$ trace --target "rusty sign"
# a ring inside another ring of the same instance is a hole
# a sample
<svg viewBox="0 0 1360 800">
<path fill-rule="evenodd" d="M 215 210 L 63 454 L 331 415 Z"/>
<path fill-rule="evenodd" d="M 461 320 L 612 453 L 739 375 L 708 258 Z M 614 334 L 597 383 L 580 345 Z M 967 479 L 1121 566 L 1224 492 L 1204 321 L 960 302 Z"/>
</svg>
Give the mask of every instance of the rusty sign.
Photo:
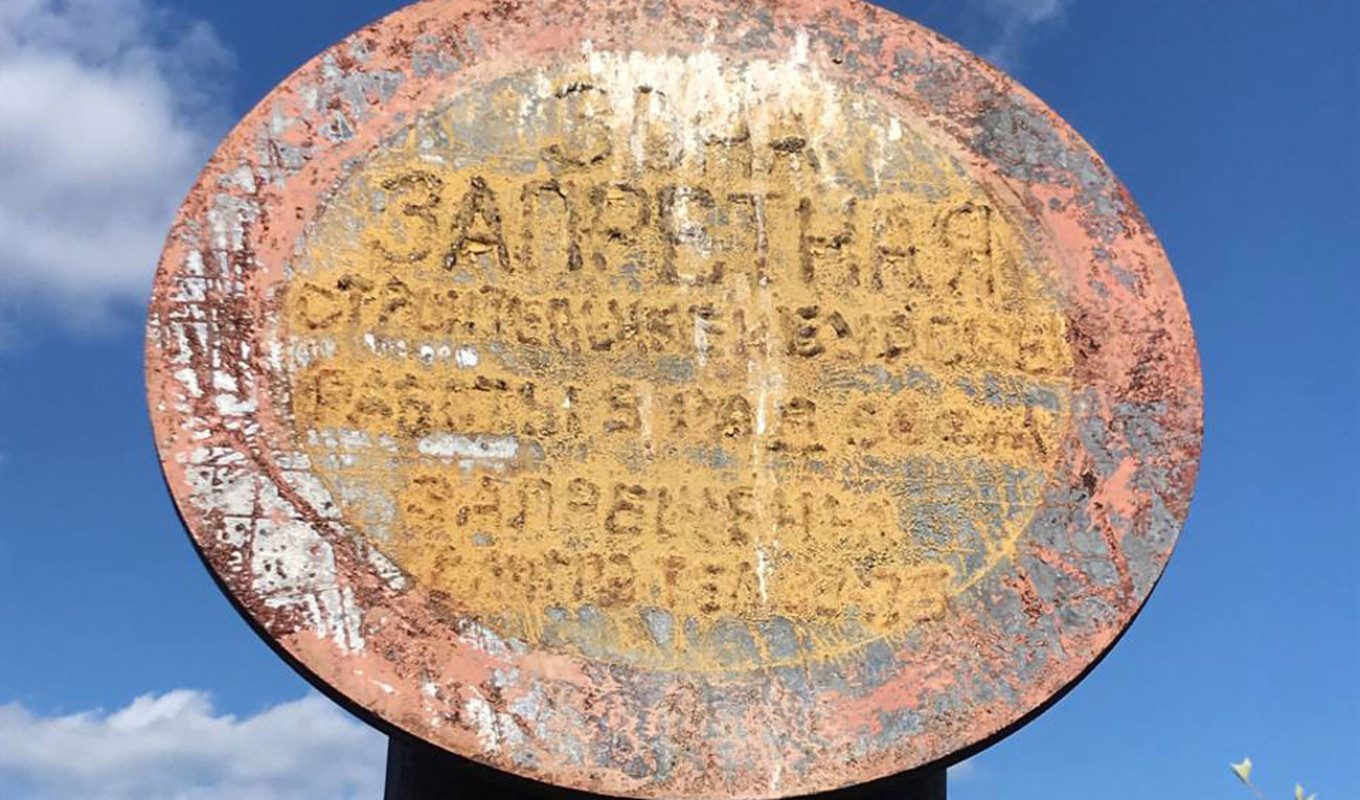
<svg viewBox="0 0 1360 800">
<path fill-rule="evenodd" d="M 419 3 L 349 37 L 289 77 L 228 136 L 183 207 L 160 264 L 148 329 L 148 391 L 167 480 L 198 549 L 236 604 L 307 675 L 386 725 L 497 768 L 567 787 L 637 797 L 776 797 L 830 789 L 948 760 L 1014 726 L 1079 678 L 1127 627 L 1161 574 L 1187 510 L 1202 437 L 1200 379 L 1189 319 L 1167 259 L 1131 199 L 1092 150 L 1040 102 L 981 60 L 902 18 L 853 2 L 492 3 Z"/>
</svg>

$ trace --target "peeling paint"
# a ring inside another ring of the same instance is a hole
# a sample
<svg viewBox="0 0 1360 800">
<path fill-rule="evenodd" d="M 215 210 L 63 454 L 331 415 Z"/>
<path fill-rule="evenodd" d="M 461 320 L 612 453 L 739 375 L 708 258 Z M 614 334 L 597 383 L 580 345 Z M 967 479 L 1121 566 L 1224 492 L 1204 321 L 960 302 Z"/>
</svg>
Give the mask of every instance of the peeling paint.
<svg viewBox="0 0 1360 800">
<path fill-rule="evenodd" d="M 1077 678 L 1128 624 L 1161 574 L 1189 505 L 1202 433 L 1199 369 L 1189 319 L 1165 255 L 1129 197 L 1095 153 L 1052 112 L 993 68 L 906 20 L 854 3 L 668 1 L 603 8 L 547 0 L 532 12 L 478 1 L 418 3 L 337 45 L 290 77 L 229 135 L 179 214 L 160 266 L 147 331 L 149 401 L 167 480 L 198 548 L 249 617 L 312 675 L 386 723 L 493 766 L 568 787 L 635 797 L 790 796 L 834 788 L 949 759 L 1027 715 Z"/>
</svg>

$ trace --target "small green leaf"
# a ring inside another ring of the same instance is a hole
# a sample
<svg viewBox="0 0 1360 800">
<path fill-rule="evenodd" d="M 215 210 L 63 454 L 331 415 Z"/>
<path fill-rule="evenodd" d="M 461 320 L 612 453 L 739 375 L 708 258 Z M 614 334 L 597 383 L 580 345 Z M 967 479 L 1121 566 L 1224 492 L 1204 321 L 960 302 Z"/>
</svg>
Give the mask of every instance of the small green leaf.
<svg viewBox="0 0 1360 800">
<path fill-rule="evenodd" d="M 1231 769 L 1243 783 L 1250 783 L 1250 779 L 1252 768 L 1252 763 L 1250 758 L 1245 758 L 1239 763 L 1230 764 Z"/>
</svg>

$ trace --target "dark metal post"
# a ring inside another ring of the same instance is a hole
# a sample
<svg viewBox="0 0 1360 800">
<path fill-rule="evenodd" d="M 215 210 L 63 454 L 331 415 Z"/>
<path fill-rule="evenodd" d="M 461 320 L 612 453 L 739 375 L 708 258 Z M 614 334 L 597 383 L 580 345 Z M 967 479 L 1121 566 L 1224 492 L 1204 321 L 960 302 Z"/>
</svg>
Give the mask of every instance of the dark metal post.
<svg viewBox="0 0 1360 800">
<path fill-rule="evenodd" d="M 384 800 L 459 800 L 463 798 L 517 800 L 535 798 L 561 798 L 565 800 L 584 800 L 601 796 L 574 792 L 504 774 L 498 774 L 429 745 L 401 737 L 390 737 Z M 940 770 L 896 776 L 820 796 L 829 800 L 947 800 L 947 770 Z"/>
<path fill-rule="evenodd" d="M 491 770 L 421 742 L 395 736 L 389 738 L 384 800 L 445 800 L 505 798 L 509 800 L 564 796 L 553 791 L 553 787 L 544 786 L 544 792 L 530 789 L 536 783 L 506 775 L 499 779 L 491 778 Z"/>
</svg>

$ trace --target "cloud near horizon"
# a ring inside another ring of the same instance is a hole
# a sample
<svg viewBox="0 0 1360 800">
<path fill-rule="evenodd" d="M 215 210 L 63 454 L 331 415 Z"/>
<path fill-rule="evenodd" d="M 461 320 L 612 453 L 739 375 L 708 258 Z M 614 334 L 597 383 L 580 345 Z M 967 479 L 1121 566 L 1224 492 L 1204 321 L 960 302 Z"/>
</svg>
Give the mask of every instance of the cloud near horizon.
<svg viewBox="0 0 1360 800">
<path fill-rule="evenodd" d="M 16 704 L 0 706 L 0 796 L 14 800 L 241 800 L 371 800 L 382 795 L 385 765 L 385 737 L 348 716 L 328 700 L 315 693 L 244 718 L 216 712 L 208 694 L 186 689 L 159 695 L 144 695 L 116 712 L 95 711 L 61 716 L 40 716 Z"/>
<path fill-rule="evenodd" d="M 160 695 L 147 694 L 112 713 L 100 710 L 64 715 L 39 716 L 20 704 L 0 705 L 0 796 L 10 800 L 241 800 L 371 800 L 382 796 L 385 777 L 386 738 L 353 718 L 323 697 L 314 693 L 243 718 L 217 712 L 208 693 L 181 689 Z M 949 768 L 950 782 L 970 781 L 976 777 L 975 761 L 969 760 Z"/>
<path fill-rule="evenodd" d="M 180 18 L 146 0 L 3 0 L 0 9 L 0 175 L 0 304 L 53 311 L 58 319 L 77 326 L 100 323 L 119 301 L 144 302 L 171 217 L 225 126 L 225 102 L 232 57 L 208 25 Z"/>
</svg>

